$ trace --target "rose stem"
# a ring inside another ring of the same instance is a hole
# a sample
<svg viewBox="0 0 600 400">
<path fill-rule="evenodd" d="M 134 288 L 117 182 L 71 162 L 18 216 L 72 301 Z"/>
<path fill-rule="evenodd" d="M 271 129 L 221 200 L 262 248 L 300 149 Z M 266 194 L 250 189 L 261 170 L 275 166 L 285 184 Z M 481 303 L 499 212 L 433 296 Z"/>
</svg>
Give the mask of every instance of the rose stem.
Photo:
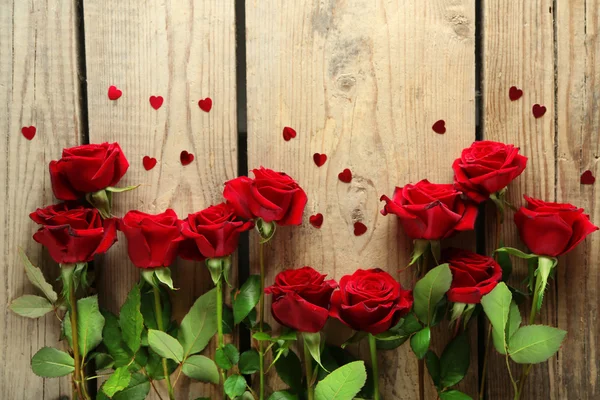
<svg viewBox="0 0 600 400">
<path fill-rule="evenodd" d="M 218 348 L 222 349 L 224 345 L 223 328 L 222 324 L 223 318 L 223 291 L 222 284 L 223 276 L 222 274 L 216 282 L 217 300 L 217 322 L 218 344 Z M 224 385 L 226 377 L 225 372 L 222 368 L 219 367 L 221 376 L 222 384 L 222 396 L 225 400 L 226 398 L 224 389 Z"/>
<path fill-rule="evenodd" d="M 259 306 L 260 310 L 259 327 L 259 332 L 263 333 L 264 317 L 264 286 L 265 276 L 264 253 L 264 244 L 260 242 L 259 249 L 260 277 L 260 289 Z M 259 366 L 260 370 L 259 373 L 260 377 L 259 398 L 260 400 L 264 400 L 264 356 L 263 341 L 259 339 L 258 343 L 259 347 Z"/>
<path fill-rule="evenodd" d="M 308 346 L 305 341 L 303 346 L 304 352 L 304 359 L 306 375 L 307 387 L 307 400 L 314 400 L 314 391 L 312 385 L 313 378 L 312 357 L 310 353 Z"/>
<path fill-rule="evenodd" d="M 375 336 L 369 333 L 368 337 L 369 339 L 369 345 L 371 358 L 373 377 L 373 385 L 374 395 L 373 400 L 380 400 L 379 389 L 379 385 L 378 362 L 377 353 L 376 340 Z"/>
<path fill-rule="evenodd" d="M 68 285 L 70 310 L 71 332 L 74 363 L 74 377 L 73 377 L 78 396 L 82 399 L 87 399 L 90 397 L 84 397 L 81 386 L 84 384 L 81 378 L 81 361 L 78 344 L 77 315 L 77 305 L 75 293 L 74 267 L 63 266 L 63 274 L 64 283 Z M 64 271 L 67 271 L 67 268 L 71 268 L 70 274 L 65 273 Z"/>
<path fill-rule="evenodd" d="M 163 324 L 161 304 L 160 293 L 159 289 L 157 285 L 153 285 L 153 289 L 155 310 L 157 325 L 159 330 L 164 332 L 164 328 Z M 171 400 L 175 400 L 175 398 L 168 371 L 167 360 L 164 358 L 162 358 L 162 362 L 163 370 L 167 384 L 169 397 Z"/>
</svg>

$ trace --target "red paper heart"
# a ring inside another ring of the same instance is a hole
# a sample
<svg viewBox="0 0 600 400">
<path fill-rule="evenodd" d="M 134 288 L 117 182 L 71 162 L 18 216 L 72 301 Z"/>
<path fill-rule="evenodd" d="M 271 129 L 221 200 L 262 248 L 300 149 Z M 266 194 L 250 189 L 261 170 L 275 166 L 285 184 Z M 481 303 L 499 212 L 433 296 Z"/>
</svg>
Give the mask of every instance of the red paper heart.
<svg viewBox="0 0 600 400">
<path fill-rule="evenodd" d="M 354 235 L 356 236 L 360 236 L 364 234 L 367 230 L 367 227 L 361 222 L 355 222 L 354 225 Z"/>
<path fill-rule="evenodd" d="M 352 179 L 352 173 L 349 169 L 345 168 L 342 173 L 341 171 L 338 175 L 339 180 L 346 183 L 350 183 Z"/>
<path fill-rule="evenodd" d="M 207 98 L 199 100 L 198 105 L 202 110 L 208 113 L 211 110 L 212 106 L 212 99 L 208 97 Z"/>
<path fill-rule="evenodd" d="M 536 105 L 533 105 L 532 110 L 533 116 L 536 118 L 540 118 L 545 114 L 547 110 L 546 107 L 538 104 L 534 104 Z"/>
<path fill-rule="evenodd" d="M 152 169 L 157 163 L 157 162 L 156 158 L 151 157 L 147 156 L 144 156 L 143 159 L 143 164 L 144 168 L 148 171 Z"/>
<path fill-rule="evenodd" d="M 162 96 L 150 96 L 149 101 L 151 106 L 156 110 L 158 110 L 162 105 L 164 100 Z"/>
<path fill-rule="evenodd" d="M 318 167 L 322 166 L 327 160 L 327 156 L 324 154 L 316 153 L 313 155 L 313 159 L 315 163 Z"/>
<path fill-rule="evenodd" d="M 184 150 L 180 154 L 180 160 L 182 165 L 185 166 L 191 163 L 194 159 L 194 155 Z"/>
<path fill-rule="evenodd" d="M 443 120 L 438 120 L 438 121 L 434 123 L 432 127 L 433 131 L 439 134 L 443 134 L 446 132 L 445 121 Z"/>
<path fill-rule="evenodd" d="M 122 91 L 117 88 L 116 86 L 112 85 L 111 85 L 108 90 L 108 96 L 110 100 L 115 100 L 119 99 L 122 95 Z"/>
<path fill-rule="evenodd" d="M 323 222 L 323 216 L 320 212 L 316 214 L 309 217 L 309 221 L 312 226 L 318 229 L 319 228 L 320 228 Z"/>
<path fill-rule="evenodd" d="M 581 184 L 590 185 L 594 184 L 596 179 L 590 170 L 586 170 L 581 176 L 580 180 Z"/>
<path fill-rule="evenodd" d="M 289 141 L 290 139 L 295 138 L 297 134 L 296 132 L 293 128 L 289 127 L 284 127 L 283 132 L 283 137 L 285 141 Z"/>
<path fill-rule="evenodd" d="M 515 101 L 522 97 L 523 93 L 523 91 L 515 86 L 511 86 L 509 90 L 509 97 L 511 101 Z"/>
<path fill-rule="evenodd" d="M 36 129 L 34 126 L 31 126 L 27 127 L 22 127 L 21 131 L 23 135 L 26 139 L 31 140 L 33 139 L 36 133 Z"/>
</svg>

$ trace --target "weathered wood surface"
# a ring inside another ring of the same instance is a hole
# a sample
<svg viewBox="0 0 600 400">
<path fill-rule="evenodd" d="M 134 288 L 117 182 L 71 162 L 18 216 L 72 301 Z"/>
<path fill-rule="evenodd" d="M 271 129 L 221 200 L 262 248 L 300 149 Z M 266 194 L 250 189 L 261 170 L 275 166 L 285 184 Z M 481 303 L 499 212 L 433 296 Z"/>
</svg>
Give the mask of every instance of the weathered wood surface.
<svg viewBox="0 0 600 400">
<path fill-rule="evenodd" d="M 7 399 L 56 399 L 61 395 L 71 395 L 70 378 L 44 380 L 34 375 L 30 367 L 30 358 L 43 346 L 59 347 L 60 323 L 52 313 L 38 320 L 22 318 L 9 311 L 7 307 L 13 299 L 22 295 L 37 293 L 26 277 L 17 250 L 21 246 L 34 263 L 43 269 L 50 283 L 58 276 L 59 268 L 31 237 L 38 226 L 29 219 L 28 214 L 37 208 L 54 203 L 48 171 L 48 162 L 60 156 L 62 148 L 77 145 L 81 137 L 77 48 L 77 32 L 75 2 L 49 0 L 44 2 L 0 2 L 0 97 L 2 104 L 0 115 L 0 130 L 3 136 L 0 146 L 2 199 L 0 203 L 0 225 L 3 231 L 0 246 L 3 261 L 0 270 L 0 309 L 4 310 L 0 323 L 0 362 L 3 367 L 0 373 L 0 397 Z M 21 133 L 21 127 L 34 125 L 37 129 L 36 136 L 29 142 Z"/>
</svg>

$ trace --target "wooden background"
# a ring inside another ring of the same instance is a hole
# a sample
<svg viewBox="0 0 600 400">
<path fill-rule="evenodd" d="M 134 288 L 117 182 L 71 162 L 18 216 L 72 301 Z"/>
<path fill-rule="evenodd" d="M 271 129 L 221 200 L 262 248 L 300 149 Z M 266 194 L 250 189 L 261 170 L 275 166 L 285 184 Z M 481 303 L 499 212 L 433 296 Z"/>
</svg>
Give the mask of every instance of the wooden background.
<svg viewBox="0 0 600 400">
<path fill-rule="evenodd" d="M 383 267 L 408 285 L 411 276 L 397 276 L 398 267 L 406 264 L 411 247 L 392 217 L 381 217 L 379 195 L 392 193 L 394 186 L 426 178 L 436 182 L 452 182 L 451 163 L 472 140 L 487 139 L 517 144 L 530 161 L 524 174 L 510 186 L 509 201 L 520 205 L 523 193 L 548 200 L 567 201 L 585 208 L 597 225 L 600 221 L 597 185 L 579 185 L 580 174 L 587 169 L 600 176 L 600 0 L 518 0 L 502 1 L 450 0 L 245 0 L 112 0 L 101 2 L 74 0 L 0 0 L 0 130 L 5 136 L 0 143 L 2 199 L 0 203 L 1 252 L 4 262 L 0 272 L 0 348 L 0 396 L 5 399 L 56 399 L 71 392 L 67 379 L 38 379 L 29 368 L 30 357 L 42 346 L 57 346 L 59 327 L 54 316 L 29 321 L 6 311 L 11 299 L 33 291 L 16 256 L 19 245 L 52 277 L 58 268 L 31 238 L 36 227 L 26 216 L 37 207 L 54 202 L 46 165 L 66 147 L 88 142 L 119 141 L 132 165 L 122 184 L 142 183 L 141 189 L 117 196 L 115 213 L 122 216 L 129 208 L 158 213 L 171 206 L 181 217 L 221 200 L 222 182 L 261 165 L 288 172 L 306 189 L 309 199 L 302 228 L 282 228 L 267 254 L 269 281 L 280 269 L 310 265 L 336 278 L 360 268 Z M 527 387 L 526 399 L 596 399 L 600 397 L 600 325 L 598 321 L 600 234 L 595 234 L 562 260 L 545 302 L 541 319 L 569 332 L 559 355 L 535 368 Z M 416 361 L 406 345 L 395 351 L 381 353 L 381 386 L 385 399 L 436 399 L 429 377 L 419 375 Z M 124 239 L 94 264 L 100 275 L 97 285 L 103 305 L 116 312 L 139 273 L 127 260 Z M 178 291 L 173 297 L 180 317 L 197 296 L 212 286 L 202 264 L 178 263 L 174 268 Z M 486 326 L 471 328 L 472 367 L 460 389 L 477 397 Z M 491 352 L 487 399 L 511 398 L 511 388 L 502 359 Z M 250 248 L 240 254 L 240 277 L 256 271 L 256 238 L 250 234 Z M 214 395 L 209 386 L 184 382 L 178 387 L 181 399 Z M 501 231 L 504 243 L 522 248 L 509 214 Z M 480 250 L 492 250 L 494 224 L 487 217 L 487 233 L 479 230 Z M 508 88 L 514 85 L 524 89 L 524 97 L 514 103 L 508 100 Z M 323 213 L 324 224 L 319 231 L 307 224 L 309 215 Z M 109 101 L 106 94 L 109 85 L 117 85 L 124 93 L 118 101 Z M 195 162 L 183 168 L 178 159 L 182 149 L 195 154 Z M 21 126 L 36 125 L 38 134 L 29 142 L 21 135 Z M 340 183 L 336 174 L 349 167 L 355 176 L 351 184 Z M 148 173 L 142 168 L 143 155 L 157 157 L 158 165 Z M 197 107 L 198 99 L 212 97 L 214 108 L 206 114 Z M 166 102 L 157 112 L 150 107 L 148 97 L 161 94 Z M 311 159 L 314 152 L 328 154 L 327 164 L 318 169 Z M 537 102 L 549 110 L 541 119 L 534 119 L 530 108 Z M 436 135 L 430 126 L 440 118 L 446 121 L 447 133 Z M 285 143 L 281 133 L 284 126 L 296 128 L 297 138 Z M 369 229 L 362 237 L 353 236 L 353 223 L 361 220 Z M 512 283 L 519 284 L 527 269 L 517 263 Z M 347 333 L 334 323 L 327 328 L 341 336 Z M 447 333 L 438 328 L 436 347 Z M 475 240 L 473 234 L 457 238 L 456 242 Z M 268 382 L 274 388 L 282 386 L 275 377 Z M 365 345 L 352 351 L 365 356 Z"/>
</svg>

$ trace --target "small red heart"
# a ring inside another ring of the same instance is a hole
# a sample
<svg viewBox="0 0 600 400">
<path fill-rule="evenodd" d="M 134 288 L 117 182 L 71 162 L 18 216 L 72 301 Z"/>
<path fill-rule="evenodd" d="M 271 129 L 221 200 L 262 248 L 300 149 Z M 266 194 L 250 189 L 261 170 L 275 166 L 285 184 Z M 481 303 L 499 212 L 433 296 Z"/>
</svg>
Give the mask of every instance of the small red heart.
<svg viewBox="0 0 600 400">
<path fill-rule="evenodd" d="M 367 227 L 361 222 L 355 222 L 354 225 L 354 235 L 356 236 L 360 236 L 364 234 L 367 230 Z"/>
<path fill-rule="evenodd" d="M 198 105 L 202 110 L 208 113 L 211 110 L 212 106 L 212 99 L 208 97 L 207 98 L 199 100 Z"/>
<path fill-rule="evenodd" d="M 327 156 L 324 154 L 316 153 L 313 155 L 313 159 L 315 163 L 318 167 L 322 166 L 327 160 Z"/>
<path fill-rule="evenodd" d="M 151 157 L 147 156 L 144 156 L 143 159 L 143 164 L 144 168 L 148 171 L 155 167 L 155 166 L 157 163 L 157 162 L 156 158 Z"/>
<path fill-rule="evenodd" d="M 309 217 L 309 221 L 312 226 L 318 229 L 320 228 L 323 222 L 323 216 L 320 212 L 316 214 Z"/>
<path fill-rule="evenodd" d="M 150 96 L 149 101 L 151 106 L 156 110 L 158 110 L 162 105 L 164 100 L 162 96 Z"/>
<path fill-rule="evenodd" d="M 581 184 L 590 185 L 594 184 L 596 179 L 590 170 L 586 170 L 581 176 L 580 180 Z"/>
<path fill-rule="evenodd" d="M 523 91 L 515 86 L 511 86 L 509 90 L 509 97 L 511 101 L 515 101 L 522 97 L 523 93 Z"/>
<path fill-rule="evenodd" d="M 182 165 L 185 166 L 189 164 L 194 161 L 194 155 L 184 150 L 180 154 L 180 160 Z"/>
<path fill-rule="evenodd" d="M 345 183 L 350 183 L 352 179 L 352 173 L 349 169 L 345 168 L 342 173 L 341 171 L 338 175 L 339 180 Z"/>
<path fill-rule="evenodd" d="M 285 141 L 288 141 L 296 137 L 297 133 L 296 132 L 293 128 L 289 127 L 284 127 L 283 132 L 283 137 Z"/>
<path fill-rule="evenodd" d="M 26 139 L 31 140 L 33 139 L 36 133 L 36 129 L 34 126 L 31 126 L 27 127 L 22 127 L 21 131 L 23 135 Z"/>
<path fill-rule="evenodd" d="M 547 110 L 546 107 L 538 104 L 534 104 L 536 105 L 533 105 L 532 110 L 533 116 L 536 118 L 540 118 L 545 114 Z"/>
<path fill-rule="evenodd" d="M 445 121 L 443 120 L 438 120 L 438 121 L 434 123 L 432 127 L 433 131 L 439 134 L 443 134 L 446 132 Z"/>
<path fill-rule="evenodd" d="M 117 88 L 116 86 L 112 85 L 111 85 L 108 90 L 108 96 L 110 100 L 115 100 L 119 99 L 122 95 L 122 91 Z"/>
</svg>

